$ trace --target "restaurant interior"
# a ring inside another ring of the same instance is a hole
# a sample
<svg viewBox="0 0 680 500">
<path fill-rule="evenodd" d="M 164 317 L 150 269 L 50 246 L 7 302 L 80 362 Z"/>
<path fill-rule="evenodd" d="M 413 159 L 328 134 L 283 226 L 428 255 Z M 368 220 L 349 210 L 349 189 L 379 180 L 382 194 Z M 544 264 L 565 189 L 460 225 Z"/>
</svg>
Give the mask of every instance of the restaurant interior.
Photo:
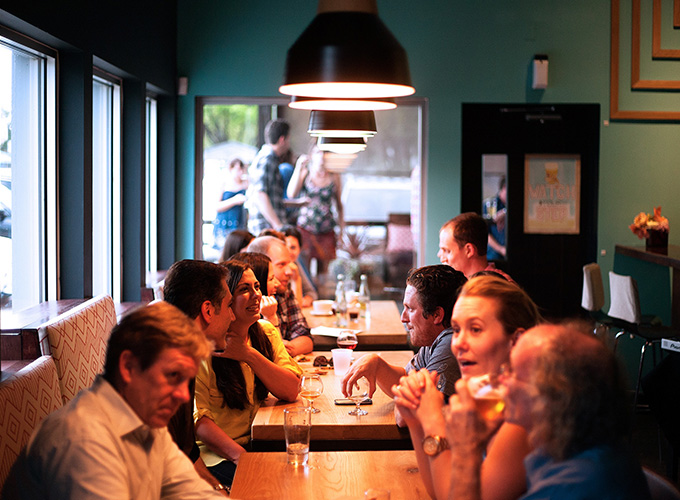
<svg viewBox="0 0 680 500">
<path fill-rule="evenodd" d="M 680 244 L 672 227 L 680 217 L 680 204 L 673 202 L 679 163 L 680 81 L 680 11 L 677 0 L 486 1 L 438 0 L 413 4 L 404 0 L 377 1 L 379 16 L 406 51 L 415 95 L 396 98 L 397 109 L 413 109 L 418 121 L 410 138 L 419 149 L 402 162 L 406 169 L 400 181 L 386 166 L 370 179 L 380 186 L 393 180 L 390 189 L 411 188 L 405 209 L 395 208 L 417 233 L 404 268 L 384 267 L 372 281 L 372 299 L 396 302 L 400 314 L 406 268 L 439 263 L 439 230 L 445 222 L 463 212 L 483 212 L 485 171 L 496 180 L 499 161 L 508 188 L 508 255 L 496 263 L 529 292 L 547 318 L 589 317 L 582 305 L 585 264 L 599 264 L 605 301 L 598 309 L 607 311 L 610 304 L 610 271 L 635 278 L 642 315 L 680 329 Z M 55 77 L 43 91 L 56 105 L 43 130 L 47 147 L 40 155 L 45 176 L 34 211 L 42 214 L 38 235 L 24 237 L 16 217 L 11 221 L 14 241 L 0 248 L 0 260 L 12 263 L 1 269 L 18 298 L 27 280 L 37 282 L 25 302 L 11 299 L 4 287 L 0 312 L 2 379 L 7 380 L 30 359 L 13 364 L 24 352 L 8 339 L 27 325 L 37 332 L 43 323 L 103 292 L 114 298 L 116 315 L 153 297 L 153 288 L 174 261 L 204 257 L 204 175 L 206 171 L 204 106 L 213 103 L 256 105 L 292 122 L 299 138 L 293 149 L 304 151 L 308 111 L 299 116 L 286 107 L 290 97 L 280 94 L 287 51 L 316 14 L 317 1 L 113 0 L 3 0 L 0 6 L 0 44 L 44 55 Z M 117 87 L 119 166 L 110 176 L 119 194 L 108 201 L 120 217 L 104 229 L 110 245 L 107 278 L 99 277 L 97 243 L 101 221 L 94 207 L 102 197 L 92 159 L 98 130 L 92 121 L 99 102 L 91 90 L 93 81 Z M 569 228 L 544 229 L 529 215 L 529 179 L 533 160 L 548 174 L 549 160 L 575 169 L 576 215 Z M 678 455 L 649 411 L 636 411 L 632 440 L 643 464 L 678 483 Z M 656 258 L 644 252 L 645 242 L 630 227 L 638 213 L 652 213 L 658 206 L 671 225 L 667 243 Z M 612 328 L 605 334 L 628 371 L 631 396 L 635 389 L 644 338 Z M 402 137 L 389 135 L 392 111 L 375 111 L 379 131 L 366 150 L 389 151 Z M 0 176 L 15 207 L 33 198 L 38 187 Z M 347 222 L 356 231 L 378 226 L 377 238 L 387 238 L 389 213 L 367 223 L 360 216 Z M 661 350 L 658 342 L 651 344 L 641 374 L 647 374 L 659 356 L 678 356 L 679 344 Z M 70 300 L 70 305 L 21 321 L 21 308 Z M 335 276 L 318 277 L 325 298 L 332 299 Z M 388 447 L 409 447 L 408 434 L 384 438 Z M 18 262 L 36 252 L 28 266 L 42 269 L 29 277 Z M 264 428 L 264 448 L 281 437 Z M 374 349 L 390 349 L 383 337 L 372 344 Z M 0 152 L 11 136 L 0 129 Z M 0 168 L 16 164 L 0 156 Z M 358 191 L 357 200 L 372 196 Z"/>
</svg>

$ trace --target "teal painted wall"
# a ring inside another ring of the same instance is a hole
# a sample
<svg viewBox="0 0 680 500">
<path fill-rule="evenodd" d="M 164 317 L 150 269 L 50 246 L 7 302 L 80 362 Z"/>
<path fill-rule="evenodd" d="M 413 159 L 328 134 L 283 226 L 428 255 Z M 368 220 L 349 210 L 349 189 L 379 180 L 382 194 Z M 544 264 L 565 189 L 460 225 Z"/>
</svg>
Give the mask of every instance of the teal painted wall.
<svg viewBox="0 0 680 500">
<path fill-rule="evenodd" d="M 416 3 L 404 0 L 378 1 L 379 14 L 408 52 L 416 95 L 429 98 L 429 158 L 427 188 L 426 264 L 437 262 L 438 228 L 460 210 L 461 102 L 585 102 L 601 104 L 603 121 L 609 118 L 610 0 L 524 0 L 508 1 L 431 0 Z M 200 0 L 178 0 L 178 74 L 189 76 L 189 95 L 179 98 L 177 148 L 177 257 L 192 256 L 194 101 L 195 95 L 277 96 L 287 49 L 313 17 L 318 3 L 314 0 L 272 1 L 236 2 Z M 601 137 L 598 248 L 607 253 L 599 258 L 604 275 L 614 268 L 614 244 L 641 244 L 627 227 L 640 210 L 651 212 L 654 205 L 661 205 L 670 222 L 680 221 L 680 204 L 675 199 L 678 183 L 680 145 L 679 124 L 602 122 Z M 530 89 L 530 63 L 535 53 L 549 54 L 549 87 L 545 90 Z M 649 288 L 660 297 L 668 294 L 668 272 L 658 269 Z M 656 105 L 675 104 L 659 93 L 648 100 Z M 671 230 L 670 243 L 680 243 L 680 232 Z M 661 313 L 668 320 L 668 310 L 663 306 Z M 654 304 L 657 298 L 653 295 L 645 300 Z M 674 77 L 680 79 L 680 61 Z M 622 44 L 628 43 L 626 34 L 622 32 Z"/>
</svg>

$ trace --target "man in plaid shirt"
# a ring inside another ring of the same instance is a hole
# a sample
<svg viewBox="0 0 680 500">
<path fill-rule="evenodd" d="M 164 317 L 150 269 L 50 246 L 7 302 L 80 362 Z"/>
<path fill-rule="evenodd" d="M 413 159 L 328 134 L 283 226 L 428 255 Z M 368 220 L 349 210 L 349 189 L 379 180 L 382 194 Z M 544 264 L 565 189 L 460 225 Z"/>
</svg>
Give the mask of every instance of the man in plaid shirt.
<svg viewBox="0 0 680 500">
<path fill-rule="evenodd" d="M 266 255 L 271 259 L 274 270 L 274 274 L 281 284 L 276 294 L 278 305 L 277 315 L 279 319 L 279 328 L 285 347 L 291 356 L 313 352 L 313 341 L 309 327 L 293 292 L 289 286 L 292 275 L 290 267 L 292 260 L 290 253 L 285 243 L 273 236 L 262 236 L 254 239 L 247 247 L 247 252 L 258 252 Z"/>
<path fill-rule="evenodd" d="M 288 122 L 281 119 L 269 121 L 265 128 L 265 143 L 256 156 L 249 169 L 250 179 L 247 207 L 249 211 L 249 231 L 255 235 L 259 235 L 261 231 L 267 228 L 279 229 L 285 222 L 286 213 L 284 205 L 284 181 L 279 169 L 282 158 L 290 149 L 290 126 Z"/>
</svg>

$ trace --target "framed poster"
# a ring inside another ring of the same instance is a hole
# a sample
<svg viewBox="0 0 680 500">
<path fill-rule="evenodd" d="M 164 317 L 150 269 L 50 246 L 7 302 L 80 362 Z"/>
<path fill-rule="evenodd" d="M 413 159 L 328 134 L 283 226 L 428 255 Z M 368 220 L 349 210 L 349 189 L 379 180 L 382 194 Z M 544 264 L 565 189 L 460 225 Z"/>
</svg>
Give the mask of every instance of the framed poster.
<svg viewBox="0 0 680 500">
<path fill-rule="evenodd" d="M 525 157 L 525 176 L 524 233 L 535 234 L 579 234 L 580 198 L 580 155 L 561 155 L 529 154 Z"/>
</svg>

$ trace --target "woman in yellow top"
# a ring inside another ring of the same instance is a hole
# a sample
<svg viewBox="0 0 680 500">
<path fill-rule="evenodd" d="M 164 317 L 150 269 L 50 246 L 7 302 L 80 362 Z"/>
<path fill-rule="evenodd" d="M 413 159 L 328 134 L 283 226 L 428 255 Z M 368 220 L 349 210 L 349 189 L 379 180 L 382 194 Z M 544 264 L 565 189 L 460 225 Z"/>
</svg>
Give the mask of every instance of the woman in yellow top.
<svg viewBox="0 0 680 500">
<path fill-rule="evenodd" d="M 224 352 L 201 364 L 196 379 L 194 420 L 202 458 L 211 473 L 224 485 L 231 485 L 238 460 L 249 444 L 251 424 L 260 405 L 270 392 L 277 398 L 288 401 L 295 401 L 299 392 L 301 369 L 287 353 L 277 329 L 266 320 L 259 321 L 262 294 L 259 283 L 249 265 L 239 261 L 228 261 L 222 264 L 230 270 L 229 288 L 233 296 L 231 307 L 235 318 L 230 327 Z"/>
</svg>

